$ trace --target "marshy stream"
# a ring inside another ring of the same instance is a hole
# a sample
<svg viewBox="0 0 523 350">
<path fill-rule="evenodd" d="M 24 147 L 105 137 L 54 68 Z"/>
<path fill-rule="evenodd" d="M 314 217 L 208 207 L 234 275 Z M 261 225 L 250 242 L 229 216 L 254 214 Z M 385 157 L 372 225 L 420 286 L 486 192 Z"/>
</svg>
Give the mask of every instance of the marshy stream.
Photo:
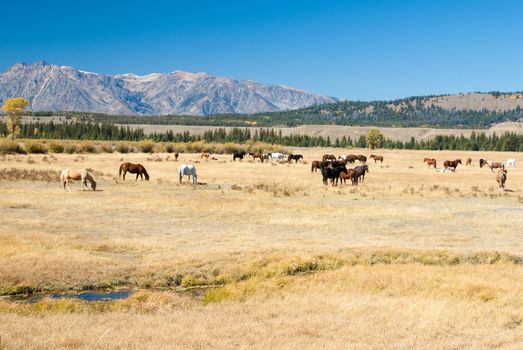
<svg viewBox="0 0 523 350">
<path fill-rule="evenodd" d="M 133 294 L 139 291 L 159 291 L 154 289 L 119 289 L 121 290 L 101 291 L 92 290 L 79 292 L 68 292 L 40 293 L 29 295 L 23 295 L 1 296 L 0 300 L 17 303 L 36 303 L 44 299 L 76 299 L 88 302 L 106 302 L 114 300 L 124 299 L 128 298 Z M 207 287 L 190 288 L 166 291 L 178 294 L 197 299 L 202 299 L 209 288 L 213 288 L 213 286 L 205 286 Z"/>
</svg>

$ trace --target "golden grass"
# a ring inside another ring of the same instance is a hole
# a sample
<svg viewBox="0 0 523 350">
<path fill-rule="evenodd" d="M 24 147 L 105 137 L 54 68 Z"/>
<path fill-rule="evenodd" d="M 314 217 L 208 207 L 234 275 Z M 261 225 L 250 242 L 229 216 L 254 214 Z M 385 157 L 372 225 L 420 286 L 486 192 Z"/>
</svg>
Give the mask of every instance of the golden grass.
<svg viewBox="0 0 523 350">
<path fill-rule="evenodd" d="M 262 164 L 248 159 L 234 163 L 231 156 L 217 155 L 218 161 L 202 161 L 197 154 L 181 154 L 177 163 L 167 154 L 112 154 L 0 156 L 0 174 L 7 174 L 0 182 L 0 290 L 3 295 L 122 286 L 143 289 L 126 300 L 103 303 L 89 303 L 72 300 L 46 300 L 27 306 L 0 301 L 0 348 L 228 348 L 232 347 L 253 348 L 426 348 L 517 349 L 523 347 L 523 293 L 521 257 L 523 246 L 523 169 L 509 169 L 506 192 L 499 191 L 491 170 L 478 168 L 477 159 L 519 159 L 519 154 L 487 152 L 376 151 L 385 156 L 384 164 L 371 164 L 365 183 L 359 186 L 323 186 L 319 173 L 310 173 L 310 162 L 325 153 L 346 154 L 348 150 L 320 149 L 291 149 L 303 153 L 308 164 Z M 69 194 L 44 174 L 54 174 L 66 167 L 92 167 L 100 191 L 80 192 L 78 183 Z M 433 157 L 439 160 L 473 157 L 473 167 L 459 166 L 456 173 L 438 173 L 422 164 L 423 157 Z M 147 168 L 152 181 L 119 180 L 117 170 L 122 161 L 140 162 Z M 199 179 L 207 185 L 178 184 L 176 169 L 180 163 L 197 162 Z M 213 285 L 201 299 L 169 291 L 200 285 Z M 369 150 L 351 150 L 355 153 L 369 154 Z"/>
</svg>

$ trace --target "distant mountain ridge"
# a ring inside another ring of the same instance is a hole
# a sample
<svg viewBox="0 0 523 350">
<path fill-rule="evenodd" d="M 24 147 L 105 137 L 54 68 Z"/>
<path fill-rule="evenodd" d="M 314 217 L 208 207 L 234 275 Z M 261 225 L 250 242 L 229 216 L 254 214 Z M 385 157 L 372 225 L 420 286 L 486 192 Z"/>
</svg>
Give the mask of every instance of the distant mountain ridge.
<svg viewBox="0 0 523 350">
<path fill-rule="evenodd" d="M 17 63 L 0 74 L 0 102 L 12 97 L 21 96 L 29 100 L 33 111 L 70 111 L 93 112 L 122 115 L 165 115 L 169 114 L 204 115 L 223 113 L 240 113 L 245 114 L 291 110 L 316 105 L 335 102 L 335 98 L 320 95 L 281 85 L 268 85 L 249 80 L 241 81 L 224 77 L 218 77 L 205 73 L 194 73 L 179 71 L 168 73 L 155 73 L 142 76 L 131 74 L 107 75 L 82 71 L 69 66 L 60 66 L 49 64 L 43 60 L 33 64 Z"/>
</svg>

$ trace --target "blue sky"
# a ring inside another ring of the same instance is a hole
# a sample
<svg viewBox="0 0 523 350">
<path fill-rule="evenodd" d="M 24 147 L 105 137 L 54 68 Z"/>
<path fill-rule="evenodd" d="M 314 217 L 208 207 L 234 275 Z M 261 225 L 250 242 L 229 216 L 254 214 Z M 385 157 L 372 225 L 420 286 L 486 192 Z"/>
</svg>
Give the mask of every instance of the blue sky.
<svg viewBox="0 0 523 350">
<path fill-rule="evenodd" d="M 10 2 L 8 14 L 3 14 L 0 35 L 0 71 L 17 62 L 31 63 L 42 59 L 58 65 L 70 65 L 83 70 L 110 74 L 132 72 L 138 74 L 184 70 L 270 83 L 284 84 L 327 95 L 359 100 L 388 99 L 417 95 L 478 91 L 519 91 L 523 90 L 523 2 L 513 0 L 493 1 L 473 0 L 407 1 L 271 1 L 93 1 L 51 1 L 47 5 L 39 1 Z"/>
</svg>

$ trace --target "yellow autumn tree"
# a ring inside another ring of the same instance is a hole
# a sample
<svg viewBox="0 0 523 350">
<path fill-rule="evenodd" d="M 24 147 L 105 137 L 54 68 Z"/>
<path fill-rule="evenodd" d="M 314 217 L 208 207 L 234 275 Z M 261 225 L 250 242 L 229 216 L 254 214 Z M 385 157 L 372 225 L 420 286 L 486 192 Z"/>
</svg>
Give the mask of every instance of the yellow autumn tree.
<svg viewBox="0 0 523 350">
<path fill-rule="evenodd" d="M 2 109 L 7 115 L 7 128 L 9 132 L 8 138 L 14 140 L 18 137 L 20 133 L 21 117 L 25 110 L 29 106 L 29 102 L 25 99 L 21 97 L 17 97 L 15 98 L 8 99 L 3 103 Z"/>
<path fill-rule="evenodd" d="M 381 146 L 384 140 L 384 136 L 379 129 L 374 128 L 369 130 L 366 136 L 366 140 L 367 146 L 371 149 L 376 149 L 376 148 Z"/>
</svg>

